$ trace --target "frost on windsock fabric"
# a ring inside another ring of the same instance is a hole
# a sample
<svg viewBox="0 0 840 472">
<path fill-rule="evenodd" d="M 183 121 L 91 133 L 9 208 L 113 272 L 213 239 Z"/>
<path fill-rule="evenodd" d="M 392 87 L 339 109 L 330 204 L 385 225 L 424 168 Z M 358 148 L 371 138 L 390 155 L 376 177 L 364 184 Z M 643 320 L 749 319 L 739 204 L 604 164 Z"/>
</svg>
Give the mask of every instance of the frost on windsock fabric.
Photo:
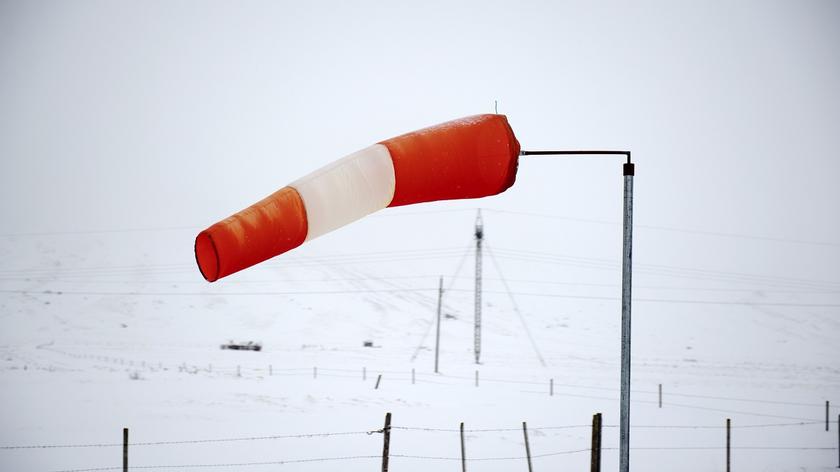
<svg viewBox="0 0 840 472">
<path fill-rule="evenodd" d="M 348 155 L 292 183 L 253 205 L 213 225 L 198 234 L 195 244 L 195 256 L 202 275 L 211 282 L 288 251 L 310 240 L 384 208 L 440 200 L 475 198 L 499 194 L 515 182 L 520 147 L 504 115 L 487 114 L 466 117 L 395 137 Z"/>
</svg>

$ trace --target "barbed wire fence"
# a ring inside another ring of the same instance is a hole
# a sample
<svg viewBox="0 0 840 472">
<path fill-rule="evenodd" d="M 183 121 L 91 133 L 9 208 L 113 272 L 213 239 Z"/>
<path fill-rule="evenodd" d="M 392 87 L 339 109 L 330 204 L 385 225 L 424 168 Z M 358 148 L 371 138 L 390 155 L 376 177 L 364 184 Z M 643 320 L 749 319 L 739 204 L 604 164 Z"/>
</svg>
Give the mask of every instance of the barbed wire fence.
<svg viewBox="0 0 840 472">
<path fill-rule="evenodd" d="M 465 428 L 462 422 L 459 428 L 435 427 L 391 424 L 391 413 L 387 413 L 384 426 L 378 429 L 216 438 L 129 442 L 128 429 L 123 429 L 123 441 L 73 444 L 42 444 L 0 445 L 0 451 L 25 450 L 102 448 L 123 448 L 123 466 L 115 465 L 56 470 L 51 472 L 85 472 L 172 469 L 211 469 L 300 464 L 322 462 L 381 461 L 383 471 L 387 471 L 390 458 L 425 462 L 446 461 L 460 461 L 464 471 L 469 463 L 483 462 L 520 461 L 531 469 L 531 460 L 590 453 L 590 472 L 600 472 L 601 451 L 616 451 L 617 447 L 604 447 L 601 443 L 602 429 L 618 428 L 618 424 L 602 424 L 600 412 L 595 414 L 591 424 L 576 424 L 529 427 L 523 421 L 521 427 Z M 293 439 L 342 438 L 352 436 L 373 437 L 382 436 L 382 453 L 296 458 L 284 458 L 256 461 L 128 465 L 128 448 L 161 447 L 197 444 L 234 443 L 254 441 L 272 441 Z M 731 430 L 783 429 L 795 431 L 792 437 L 801 437 L 802 429 L 821 425 L 823 421 L 747 424 L 741 425 L 734 424 L 727 418 L 725 423 L 718 425 L 632 425 L 632 429 L 687 430 L 719 430 L 726 438 L 725 444 L 707 445 L 679 445 L 633 446 L 630 451 L 705 451 L 721 453 L 721 462 L 725 454 L 727 471 L 733 451 L 838 451 L 838 467 L 840 467 L 840 415 L 837 420 L 838 431 L 837 446 L 792 444 L 788 445 L 765 445 L 733 446 L 730 441 Z M 389 453 L 390 434 L 402 434 L 410 432 L 435 435 L 448 435 L 459 440 L 461 445 L 461 456 L 401 453 Z M 465 434 L 482 435 L 519 432 L 523 433 L 525 448 L 524 455 L 471 456 L 464 448 Z M 563 430 L 590 431 L 592 439 L 591 445 L 570 449 L 531 453 L 528 438 L 529 432 L 548 432 Z"/>
<path fill-rule="evenodd" d="M 291 367 L 224 365 L 165 364 L 118 357 L 69 352 L 53 346 L 38 346 L 63 355 L 113 365 L 119 371 L 133 372 L 142 371 L 147 372 L 167 371 L 191 375 L 201 374 L 234 378 L 248 377 L 253 378 L 300 376 L 315 380 L 321 377 L 365 380 L 369 377 L 377 380 L 377 389 L 384 373 L 390 381 L 431 384 L 451 387 L 468 385 L 474 381 L 476 387 L 487 383 L 525 388 L 519 392 L 528 394 L 610 400 L 616 399 L 607 396 L 557 391 L 555 387 L 610 392 L 615 390 L 608 387 L 555 382 L 554 378 L 542 380 L 489 377 L 479 379 L 479 371 L 474 376 L 424 373 L 411 371 L 317 367 Z M 668 400 L 664 405 L 738 415 L 742 414 L 777 419 L 777 421 L 758 424 L 718 425 L 632 425 L 632 429 L 677 430 L 726 430 L 728 439 L 730 429 L 807 428 L 825 423 L 825 430 L 829 431 L 831 410 L 838 407 L 829 403 L 774 400 L 690 393 L 668 392 Z M 355 436 L 415 432 L 427 434 L 481 434 L 522 432 L 527 440 L 528 431 L 591 430 L 594 438 L 596 429 L 594 424 L 571 424 L 525 428 L 510 428 L 465 429 L 403 425 L 390 425 L 385 428 L 360 431 L 346 431 L 161 441 L 131 442 L 131 447 L 224 443 Z M 471 457 L 462 453 L 461 457 L 429 454 L 412 454 L 406 451 L 385 456 L 413 461 L 461 461 L 464 466 L 469 462 L 520 461 L 553 457 L 618 450 L 613 447 L 603 447 L 594 441 L 589 448 L 559 450 L 522 455 Z M 150 469 L 201 469 L 349 461 L 357 461 L 381 459 L 383 454 L 349 455 L 326 457 L 290 458 L 249 462 L 229 462 L 161 465 L 151 464 L 130 467 L 135 470 Z M 642 446 L 630 448 L 641 451 L 726 451 L 726 457 L 739 450 L 768 451 L 838 451 L 838 467 L 840 467 L 840 434 L 836 446 L 816 445 L 752 445 L 748 446 L 716 445 L 678 445 Z M 672 401 L 670 397 L 700 400 L 722 400 L 760 405 L 778 405 L 825 409 L 825 420 L 721 408 Z M 127 458 L 128 439 L 122 443 L 112 442 L 72 444 L 0 445 L 0 451 L 123 447 Z M 656 390 L 637 389 L 634 393 L 659 396 L 654 400 L 637 399 L 633 402 L 663 405 L 663 392 L 661 383 Z M 128 469 L 115 466 L 60 470 L 55 472 L 87 472 Z M 618 428 L 613 424 L 598 424 L 598 438 L 602 429 Z M 840 416 L 836 427 L 840 433 Z"/>
</svg>

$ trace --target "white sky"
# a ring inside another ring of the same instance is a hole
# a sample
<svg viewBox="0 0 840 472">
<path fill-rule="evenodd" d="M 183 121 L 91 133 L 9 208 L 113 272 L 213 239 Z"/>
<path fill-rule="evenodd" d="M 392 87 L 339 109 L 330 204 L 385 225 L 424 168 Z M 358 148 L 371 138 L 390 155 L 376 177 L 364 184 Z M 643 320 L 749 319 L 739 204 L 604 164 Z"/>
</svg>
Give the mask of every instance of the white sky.
<svg viewBox="0 0 840 472">
<path fill-rule="evenodd" d="M 840 3 L 829 1 L 596 2 L 229 2 L 1 1 L 0 9 L 0 233 L 18 233 L 208 225 L 326 163 L 384 138 L 453 118 L 490 111 L 496 98 L 525 149 L 624 148 L 632 150 L 637 164 L 637 224 L 830 243 L 834 245 L 792 244 L 639 230 L 638 254 L 649 262 L 836 281 L 840 252 L 840 164 L 835 153 L 840 149 Z M 480 206 L 613 221 L 620 220 L 621 167 L 617 161 L 531 161 L 521 163 L 518 183 L 504 195 L 482 201 L 428 206 L 433 209 Z M 331 240 L 338 249 L 367 249 L 388 236 L 388 223 L 376 237 L 354 228 Z M 488 230 L 524 245 L 531 236 L 521 226 Z M 190 260 L 193 235 L 160 244 Z M 594 241 L 563 252 L 598 256 L 602 243 Z M 400 247 L 422 245 L 427 239 L 422 228 Z M 566 232 L 562 221 L 554 221 L 540 237 Z M 468 241 L 472 215 L 466 213 L 464 241 Z"/>
</svg>

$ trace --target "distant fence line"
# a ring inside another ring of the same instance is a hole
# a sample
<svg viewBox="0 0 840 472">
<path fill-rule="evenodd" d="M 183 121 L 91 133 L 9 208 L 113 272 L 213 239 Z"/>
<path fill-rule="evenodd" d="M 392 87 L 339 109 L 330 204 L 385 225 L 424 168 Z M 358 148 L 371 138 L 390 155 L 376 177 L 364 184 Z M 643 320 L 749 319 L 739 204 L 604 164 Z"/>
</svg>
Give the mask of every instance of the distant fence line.
<svg viewBox="0 0 840 472">
<path fill-rule="evenodd" d="M 443 382 L 439 380 L 460 380 L 475 381 L 476 377 L 424 372 L 419 372 L 413 369 L 406 371 L 368 369 L 364 366 L 357 369 L 321 367 L 278 367 L 268 364 L 263 367 L 243 367 L 239 365 L 216 365 L 208 364 L 204 366 L 184 362 L 176 365 L 153 362 L 129 360 L 119 357 L 95 355 L 75 354 L 49 347 L 40 348 L 72 357 L 97 360 L 137 368 L 141 367 L 151 371 L 158 370 L 177 370 L 191 374 L 206 373 L 220 373 L 240 377 L 249 372 L 266 376 L 320 376 L 338 378 L 361 378 L 367 380 L 366 372 L 375 372 L 381 374 L 388 374 L 390 379 L 416 382 L 417 377 L 425 377 L 422 383 L 452 385 L 452 382 Z M 617 388 L 555 382 L 553 377 L 542 381 L 491 377 L 481 377 L 482 382 L 548 386 L 548 394 L 569 395 L 565 393 L 553 392 L 554 386 L 578 389 L 617 392 Z M 810 407 L 823 407 L 825 403 L 817 403 L 771 400 L 726 396 L 668 392 L 668 397 L 680 397 L 730 401 L 759 404 L 767 404 Z M 632 389 L 632 393 L 662 396 L 661 385 L 659 390 Z M 811 418 L 778 417 L 806 421 L 817 421 Z M 840 409 L 840 406 L 828 404 L 828 409 Z M 353 373 L 354 375 L 331 374 L 330 372 Z M 679 405 L 671 402 L 672 405 L 689 407 L 694 405 Z M 735 411 L 728 411 L 734 413 L 743 413 Z"/>
</svg>

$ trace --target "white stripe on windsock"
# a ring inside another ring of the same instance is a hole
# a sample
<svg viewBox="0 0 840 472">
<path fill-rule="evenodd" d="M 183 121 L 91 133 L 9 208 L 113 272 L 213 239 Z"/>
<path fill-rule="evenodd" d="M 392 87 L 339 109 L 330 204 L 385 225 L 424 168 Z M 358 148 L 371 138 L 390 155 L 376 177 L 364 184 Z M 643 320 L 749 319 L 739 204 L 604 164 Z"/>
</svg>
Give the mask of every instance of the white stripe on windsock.
<svg viewBox="0 0 840 472">
<path fill-rule="evenodd" d="M 308 229 L 306 241 L 310 240 L 388 206 L 393 198 L 395 187 L 395 173 L 392 159 L 388 150 L 384 145 L 377 144 L 356 152 L 313 172 L 289 185 L 299 193 L 306 210 Z"/>
</svg>

